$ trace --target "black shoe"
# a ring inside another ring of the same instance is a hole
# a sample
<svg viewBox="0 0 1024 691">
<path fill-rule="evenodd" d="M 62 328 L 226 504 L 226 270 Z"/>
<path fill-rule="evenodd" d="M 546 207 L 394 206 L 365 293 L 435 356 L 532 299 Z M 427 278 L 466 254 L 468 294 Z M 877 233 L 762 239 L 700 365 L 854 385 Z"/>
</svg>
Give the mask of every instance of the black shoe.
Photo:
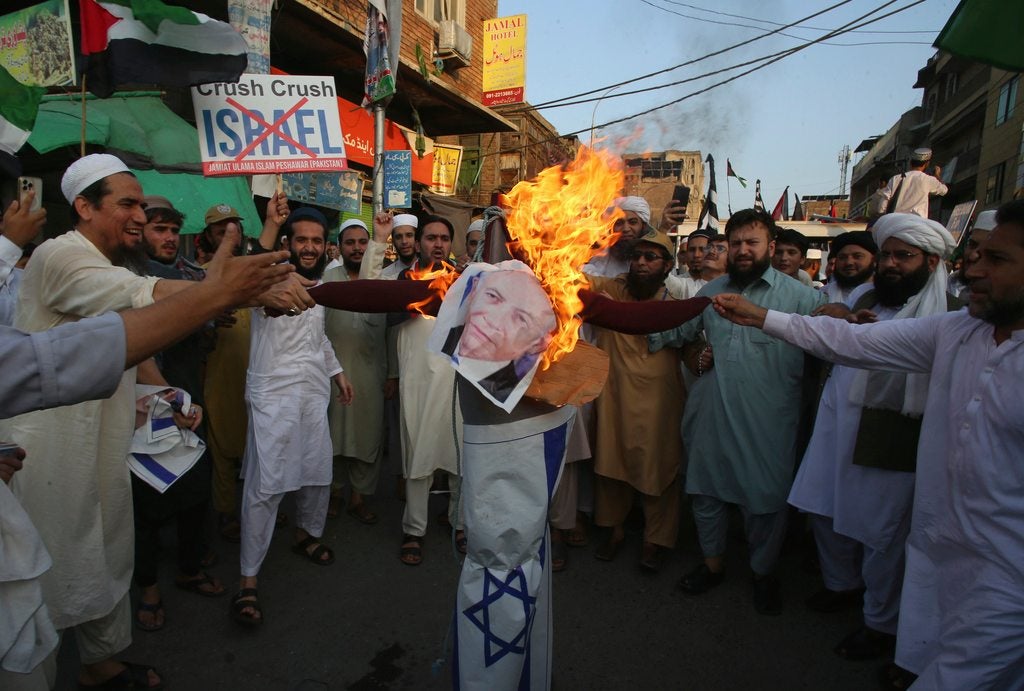
<svg viewBox="0 0 1024 691">
<path fill-rule="evenodd" d="M 772 575 L 754 576 L 753 581 L 753 597 L 755 609 L 760 615 L 776 616 L 782 614 L 782 604 L 781 585 L 777 577 Z"/>
<path fill-rule="evenodd" d="M 706 565 L 702 563 L 685 575 L 678 581 L 677 586 L 682 591 L 692 595 L 701 594 L 721 584 L 724 580 L 725 576 L 724 571 L 718 572 L 712 572 Z"/>
<path fill-rule="evenodd" d="M 881 632 L 865 626 L 846 636 L 834 649 L 835 653 L 841 657 L 851 660 L 869 660 L 891 655 L 895 652 L 896 635 Z"/>
<path fill-rule="evenodd" d="M 878 670 L 878 679 L 880 688 L 889 691 L 903 691 L 909 688 L 917 679 L 916 675 L 892 662 L 888 662 Z"/>
<path fill-rule="evenodd" d="M 811 610 L 823 613 L 832 613 L 850 609 L 860 609 L 863 605 L 863 589 L 856 589 L 840 591 L 835 591 L 824 588 L 805 600 L 806 606 Z"/>
</svg>

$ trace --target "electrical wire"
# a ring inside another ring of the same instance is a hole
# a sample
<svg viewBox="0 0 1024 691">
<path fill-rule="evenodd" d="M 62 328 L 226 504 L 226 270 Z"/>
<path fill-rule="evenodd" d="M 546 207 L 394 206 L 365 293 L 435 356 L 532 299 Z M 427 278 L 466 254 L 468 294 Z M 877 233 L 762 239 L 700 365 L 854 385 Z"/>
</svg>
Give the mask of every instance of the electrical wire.
<svg viewBox="0 0 1024 691">
<path fill-rule="evenodd" d="M 857 28 L 869 25 L 908 10 L 917 5 L 922 4 L 926 0 L 916 0 L 904 6 L 870 19 L 868 17 L 894 4 L 900 0 L 888 0 L 888 1 L 823 36 L 787 50 L 750 69 L 664 104 L 592 127 L 582 129 L 495 152 L 481 154 L 481 159 L 499 154 L 519 151 L 550 142 L 619 124 L 658 111 L 707 92 L 757 71 L 830 38 L 847 32 L 851 26 Z M 532 109 L 540 109 L 535 105 Z M 592 91 L 584 95 L 589 95 Z"/>
<path fill-rule="evenodd" d="M 769 20 L 750 17 L 747 16 L 709 9 L 676 0 L 662 0 L 663 2 L 717 15 L 724 16 L 758 22 L 779 26 L 784 26 L 782 23 Z M 940 31 L 936 30 L 853 30 L 849 33 L 884 34 L 922 34 L 935 35 Z M 823 27 L 805 26 L 793 27 L 796 28 L 821 31 L 827 31 L 830 29 Z M 757 27 L 756 28 L 763 29 L 763 27 Z"/>
</svg>

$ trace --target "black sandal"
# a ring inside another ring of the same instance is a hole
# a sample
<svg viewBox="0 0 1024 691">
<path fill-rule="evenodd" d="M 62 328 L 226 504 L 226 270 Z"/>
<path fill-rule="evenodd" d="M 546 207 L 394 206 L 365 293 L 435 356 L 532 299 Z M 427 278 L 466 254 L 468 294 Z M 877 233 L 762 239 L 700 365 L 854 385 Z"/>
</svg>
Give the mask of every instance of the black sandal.
<svg viewBox="0 0 1024 691">
<path fill-rule="evenodd" d="M 249 628 L 254 628 L 260 626 L 263 622 L 263 614 L 257 598 L 258 592 L 256 588 L 242 588 L 233 598 L 231 604 L 231 615 L 235 622 L 242 626 Z M 248 608 L 252 612 L 245 612 Z"/>
<path fill-rule="evenodd" d="M 135 626 L 141 630 L 148 632 L 153 632 L 161 630 L 164 626 L 166 622 L 166 617 L 163 604 L 161 600 L 156 603 L 148 603 L 144 602 L 140 599 L 135 611 Z M 139 619 L 139 614 L 143 612 L 150 613 L 154 618 L 154 623 L 146 624 Z M 156 623 L 157 613 L 164 613 L 164 622 Z"/>
<path fill-rule="evenodd" d="M 183 590 L 192 592 L 205 597 L 219 597 L 227 593 L 227 588 L 218 582 L 205 571 L 201 571 L 193 577 L 179 577 L 175 579 L 175 583 L 176 587 Z M 204 584 L 213 587 L 219 586 L 220 590 L 215 590 L 203 589 Z"/>
<path fill-rule="evenodd" d="M 305 539 L 298 543 L 292 545 L 291 550 L 295 554 L 303 556 L 316 565 L 326 566 L 334 563 L 335 559 L 333 551 L 321 542 L 320 539 L 308 535 Z M 308 548 L 316 544 L 316 547 L 310 552 Z"/>
<path fill-rule="evenodd" d="M 116 675 L 99 684 L 91 685 L 78 682 L 79 690 L 102 691 L 121 691 L 137 689 L 151 690 L 155 691 L 163 688 L 162 678 L 158 671 L 152 666 L 121 661 L 126 668 Z M 161 681 L 156 685 L 150 687 L 148 674 L 151 670 L 157 677 L 161 677 Z"/>
</svg>

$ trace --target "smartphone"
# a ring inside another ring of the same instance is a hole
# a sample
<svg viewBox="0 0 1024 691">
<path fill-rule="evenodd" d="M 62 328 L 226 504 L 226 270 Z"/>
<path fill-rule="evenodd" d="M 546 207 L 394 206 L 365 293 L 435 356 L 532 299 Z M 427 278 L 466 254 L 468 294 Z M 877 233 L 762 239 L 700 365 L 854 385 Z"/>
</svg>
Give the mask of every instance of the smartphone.
<svg viewBox="0 0 1024 691">
<path fill-rule="evenodd" d="M 7 455 L 14 455 L 19 446 L 17 443 L 11 442 L 0 441 L 0 457 Z"/>
<path fill-rule="evenodd" d="M 691 191 L 689 187 L 685 185 L 677 184 L 674 189 L 672 199 L 677 200 L 684 207 L 688 206 Z"/>
<path fill-rule="evenodd" d="M 36 211 L 41 208 L 42 192 L 42 182 L 41 178 L 35 177 L 18 177 L 17 181 L 18 197 L 20 202 L 30 191 L 35 191 L 35 196 L 31 205 L 30 211 Z"/>
</svg>

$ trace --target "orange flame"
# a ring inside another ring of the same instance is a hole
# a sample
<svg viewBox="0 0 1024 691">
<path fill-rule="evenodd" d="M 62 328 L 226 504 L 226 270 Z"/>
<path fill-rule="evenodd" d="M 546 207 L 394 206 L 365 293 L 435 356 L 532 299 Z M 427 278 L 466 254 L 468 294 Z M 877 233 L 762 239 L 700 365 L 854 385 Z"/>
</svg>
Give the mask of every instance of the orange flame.
<svg viewBox="0 0 1024 691">
<path fill-rule="evenodd" d="M 505 197 L 511 253 L 531 266 L 552 301 L 557 321 L 556 331 L 543 357 L 542 365 L 545 369 L 575 347 L 581 322 L 577 316 L 583 307 L 577 291 L 588 284 L 581 269 L 591 258 L 606 249 L 619 235 L 610 232 L 615 220 L 625 215 L 617 208 L 610 208 L 625 184 L 621 159 L 606 151 L 580 147 L 575 160 L 566 165 L 546 168 L 532 181 L 518 183 Z"/>
<path fill-rule="evenodd" d="M 455 269 L 446 264 L 442 264 L 442 268 L 436 270 L 411 268 L 408 273 L 409 278 L 413 280 L 430 280 L 429 288 L 439 299 L 443 299 L 448 290 L 459 276 Z M 433 297 L 429 297 L 417 302 L 407 305 L 408 310 L 425 314 L 423 308 L 432 301 Z"/>
</svg>

